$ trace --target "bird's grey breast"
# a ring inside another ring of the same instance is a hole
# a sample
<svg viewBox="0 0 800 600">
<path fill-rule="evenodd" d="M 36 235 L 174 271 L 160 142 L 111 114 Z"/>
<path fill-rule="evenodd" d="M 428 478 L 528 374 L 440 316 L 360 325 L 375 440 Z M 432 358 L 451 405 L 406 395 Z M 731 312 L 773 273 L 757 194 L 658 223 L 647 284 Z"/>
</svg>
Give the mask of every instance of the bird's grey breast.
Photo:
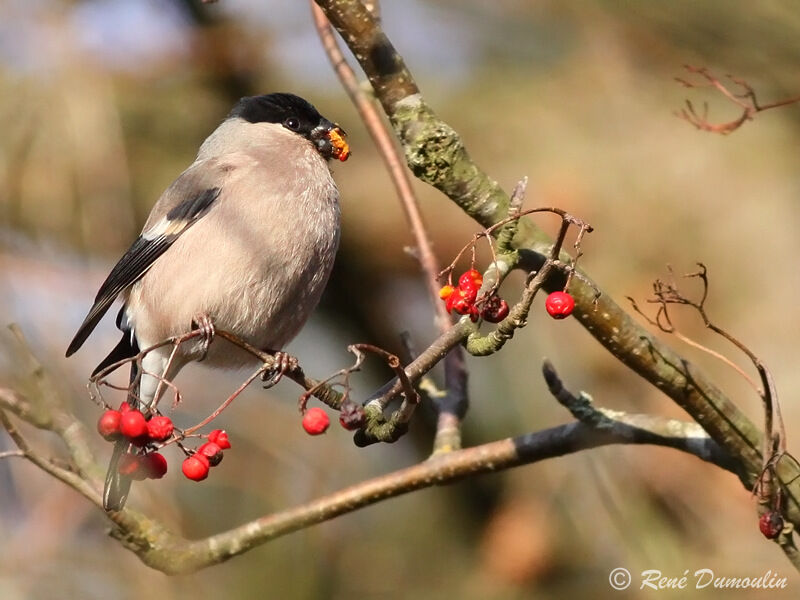
<svg viewBox="0 0 800 600">
<path fill-rule="evenodd" d="M 152 343 L 187 330 L 197 314 L 208 314 L 218 328 L 230 331 L 262 349 L 280 349 L 296 335 L 318 303 L 331 271 L 339 242 L 340 212 L 337 191 L 326 162 L 309 144 L 277 144 L 214 158 L 220 165 L 219 195 L 206 214 L 168 249 L 170 261 L 158 261 L 132 291 L 149 315 L 139 320 L 139 333 Z M 218 346 L 209 355 L 207 363 L 228 366 L 240 363 L 242 357 Z"/>
</svg>

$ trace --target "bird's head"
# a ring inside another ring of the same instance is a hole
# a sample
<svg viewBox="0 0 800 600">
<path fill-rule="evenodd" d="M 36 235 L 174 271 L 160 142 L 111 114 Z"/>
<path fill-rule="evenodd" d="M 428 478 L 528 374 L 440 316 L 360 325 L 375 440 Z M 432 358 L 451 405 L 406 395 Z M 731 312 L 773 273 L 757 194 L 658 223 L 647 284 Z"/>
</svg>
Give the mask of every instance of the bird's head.
<svg viewBox="0 0 800 600">
<path fill-rule="evenodd" d="M 299 135 L 310 141 L 323 157 L 327 160 L 334 158 L 344 162 L 351 154 L 346 138 L 346 134 L 338 125 L 323 117 L 312 104 L 296 95 L 285 93 L 275 93 L 266 95 L 245 97 L 240 99 L 227 118 L 240 118 L 251 123 L 265 122 L 279 124 L 286 129 Z"/>
</svg>

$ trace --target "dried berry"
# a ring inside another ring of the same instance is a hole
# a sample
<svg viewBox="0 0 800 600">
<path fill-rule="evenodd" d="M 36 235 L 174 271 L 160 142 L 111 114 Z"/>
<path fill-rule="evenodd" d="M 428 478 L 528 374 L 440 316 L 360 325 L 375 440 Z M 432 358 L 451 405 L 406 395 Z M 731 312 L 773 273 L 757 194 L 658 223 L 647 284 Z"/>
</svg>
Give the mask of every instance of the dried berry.
<svg viewBox="0 0 800 600">
<path fill-rule="evenodd" d="M 119 411 L 111 409 L 113 410 L 106 410 L 99 419 L 97 425 L 97 430 L 102 437 L 108 441 L 114 441 L 120 437 L 120 420 L 122 415 Z"/>
<path fill-rule="evenodd" d="M 141 458 L 141 464 L 148 478 L 159 479 L 165 475 L 167 471 L 167 462 L 165 457 L 161 454 L 157 452 L 151 452 Z"/>
<path fill-rule="evenodd" d="M 131 410 L 121 415 L 120 422 L 120 430 L 123 435 L 130 439 L 139 438 L 147 435 L 147 423 L 143 414 L 137 410 Z"/>
<path fill-rule="evenodd" d="M 502 299 L 498 296 L 494 295 L 487 300 L 481 312 L 481 317 L 485 320 L 491 323 L 497 323 L 503 320 L 509 313 L 509 307 L 506 301 Z"/>
<path fill-rule="evenodd" d="M 220 429 L 217 429 L 210 432 L 208 436 L 208 440 L 217 444 L 220 448 L 225 449 L 231 448 L 228 435 L 225 431 Z"/>
<path fill-rule="evenodd" d="M 151 418 L 147 423 L 147 434 L 150 439 L 157 441 L 163 441 L 172 436 L 174 430 L 174 426 L 170 417 L 158 415 Z"/>
<path fill-rule="evenodd" d="M 194 454 L 185 459 L 182 465 L 182 473 L 188 478 L 194 481 L 201 481 L 207 478 L 210 466 L 208 459 L 204 455 L 198 454 Z"/>
<path fill-rule="evenodd" d="M 561 291 L 557 291 L 549 294 L 546 300 L 545 305 L 547 312 L 555 319 L 562 319 L 570 315 L 574 309 L 575 303 L 574 299 L 569 293 Z"/>
<path fill-rule="evenodd" d="M 217 443 L 211 442 L 206 442 L 197 449 L 197 454 L 205 456 L 212 467 L 217 465 L 222 461 L 223 455 L 223 450 Z"/>
<path fill-rule="evenodd" d="M 314 407 L 307 410 L 302 419 L 302 425 L 305 431 L 310 435 L 319 435 L 325 432 L 331 423 L 328 416 L 322 408 Z"/>
<path fill-rule="evenodd" d="M 366 416 L 362 406 L 349 400 L 342 405 L 339 420 L 341 426 L 346 429 L 351 431 L 359 429 L 364 425 Z"/>
<path fill-rule="evenodd" d="M 784 528 L 784 520 L 779 512 L 771 511 L 762 514 L 759 520 L 759 529 L 764 536 L 769 539 L 776 539 Z"/>
</svg>

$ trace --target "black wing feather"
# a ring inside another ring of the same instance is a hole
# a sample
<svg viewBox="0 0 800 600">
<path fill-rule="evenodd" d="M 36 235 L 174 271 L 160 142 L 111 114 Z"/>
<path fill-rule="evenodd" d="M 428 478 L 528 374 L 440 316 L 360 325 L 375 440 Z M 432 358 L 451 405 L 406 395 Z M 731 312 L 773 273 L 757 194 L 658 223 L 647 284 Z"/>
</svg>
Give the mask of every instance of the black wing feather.
<svg viewBox="0 0 800 600">
<path fill-rule="evenodd" d="M 66 353 L 67 358 L 80 348 L 120 293 L 141 278 L 154 263 L 172 244 L 177 238 L 208 211 L 222 188 L 215 187 L 203 191 L 182 202 L 169 211 L 166 216 L 167 221 L 175 222 L 176 226 L 167 233 L 148 240 L 144 235 L 139 237 L 115 266 L 100 288 L 93 305 L 69 346 Z"/>
</svg>

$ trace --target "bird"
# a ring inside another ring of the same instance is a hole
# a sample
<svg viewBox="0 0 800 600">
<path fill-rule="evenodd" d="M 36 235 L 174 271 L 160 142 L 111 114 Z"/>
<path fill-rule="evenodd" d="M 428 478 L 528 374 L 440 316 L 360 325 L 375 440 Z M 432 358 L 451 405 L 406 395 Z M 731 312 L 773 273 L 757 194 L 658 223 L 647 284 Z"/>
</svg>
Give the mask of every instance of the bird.
<svg viewBox="0 0 800 600">
<path fill-rule="evenodd" d="M 116 322 L 123 338 L 93 372 L 93 376 L 107 367 L 198 326 L 205 335 L 178 346 L 174 353 L 171 345 L 156 348 L 132 363 L 127 403 L 143 410 L 153 407 L 166 386 L 187 363 L 200 360 L 212 367 L 237 368 L 254 362 L 254 357 L 221 337 L 210 343 L 215 328 L 229 332 L 261 350 L 279 351 L 298 333 L 318 303 L 331 272 L 340 239 L 340 197 L 329 166 L 330 159 L 346 160 L 351 154 L 343 128 L 322 116 L 312 104 L 295 94 L 275 93 L 241 98 L 218 127 L 203 142 L 193 163 L 167 188 L 154 205 L 139 237 L 130 246 L 100 287 L 93 304 L 66 351 L 68 358 L 83 345 L 117 297 L 123 301 Z M 134 449 L 127 440 L 116 441 L 106 478 L 102 504 L 107 511 L 119 511 L 125 506 L 132 480 L 118 472 L 119 460 Z"/>
</svg>

